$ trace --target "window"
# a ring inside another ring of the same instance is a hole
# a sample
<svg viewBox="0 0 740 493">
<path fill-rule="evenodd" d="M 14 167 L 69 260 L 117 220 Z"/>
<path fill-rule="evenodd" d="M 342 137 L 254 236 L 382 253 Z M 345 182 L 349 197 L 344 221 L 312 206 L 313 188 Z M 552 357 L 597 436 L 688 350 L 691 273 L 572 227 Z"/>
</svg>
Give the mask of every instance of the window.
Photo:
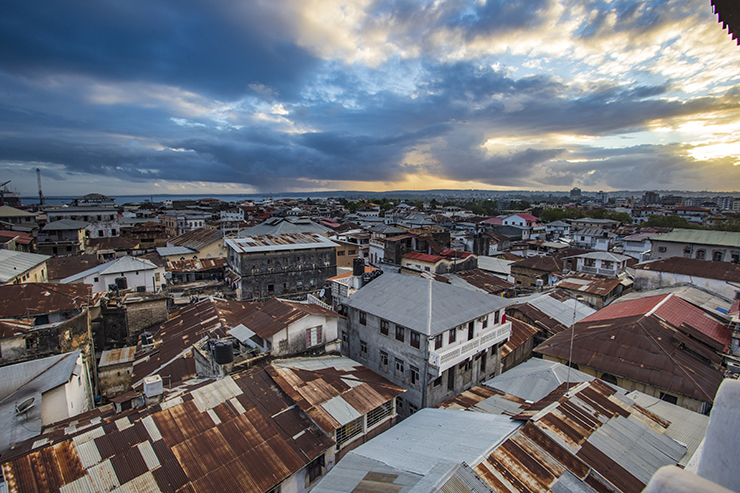
<svg viewBox="0 0 740 493">
<path fill-rule="evenodd" d="M 382 350 L 380 350 L 380 366 L 383 371 L 387 371 L 388 363 L 388 353 Z"/>
<path fill-rule="evenodd" d="M 357 254 L 357 250 L 355 249 L 351 249 L 347 251 L 347 255 L 355 255 Z"/>
<path fill-rule="evenodd" d="M 100 230 L 98 232 L 98 237 L 103 237 L 104 235 L 104 231 Z"/>
<path fill-rule="evenodd" d="M 343 330 L 342 333 L 342 343 L 346 346 L 349 342 L 348 336 L 348 332 Z"/>
<path fill-rule="evenodd" d="M 441 386 L 442 382 L 442 376 L 438 376 L 433 382 L 433 386 L 436 387 L 437 387 Z"/>
<path fill-rule="evenodd" d="M 485 375 L 486 369 L 487 354 L 485 351 L 481 354 L 480 363 L 480 373 Z"/>
<path fill-rule="evenodd" d="M 99 282 L 99 278 L 98 277 L 94 277 L 94 279 L 93 279 L 95 283 Z"/>
<path fill-rule="evenodd" d="M 449 331 L 448 344 L 451 344 L 455 342 L 456 340 L 456 338 L 457 328 L 454 328 Z"/>
<path fill-rule="evenodd" d="M 659 252 L 664 253 L 667 251 L 667 247 L 663 246 L 659 246 L 658 249 Z"/>
<path fill-rule="evenodd" d="M 274 284 L 269 284 L 267 288 L 268 294 L 269 295 L 275 294 L 274 293 Z"/>
<path fill-rule="evenodd" d="M 360 356 L 364 358 L 367 358 L 367 342 L 360 340 Z"/>
<path fill-rule="evenodd" d="M 380 325 L 380 333 L 387 336 L 389 333 L 389 322 L 385 320 L 381 320 Z"/>
<path fill-rule="evenodd" d="M 412 385 L 417 386 L 419 385 L 420 381 L 420 379 L 419 368 L 416 367 L 412 365 L 410 365 L 410 381 Z"/>
<path fill-rule="evenodd" d="M 306 346 L 307 348 L 318 345 L 322 343 L 322 326 L 306 329 Z"/>
<path fill-rule="evenodd" d="M 671 403 L 675 405 L 677 404 L 677 396 L 672 395 L 662 392 L 660 394 L 660 399 L 667 402 Z"/>
<path fill-rule="evenodd" d="M 405 340 L 405 328 L 401 326 L 396 325 L 396 334 L 395 336 L 397 341 L 404 342 Z"/>
<path fill-rule="evenodd" d="M 724 255 L 724 253 L 720 251 L 717 251 L 713 252 L 713 260 L 716 261 L 723 261 Z"/>
<path fill-rule="evenodd" d="M 696 259 L 700 259 L 702 260 L 706 259 L 706 251 L 702 249 L 696 251 Z"/>
<path fill-rule="evenodd" d="M 451 366 L 447 371 L 447 387 L 448 391 L 453 391 L 455 386 L 455 366 Z"/>
<path fill-rule="evenodd" d="M 607 373 L 603 373 L 601 377 L 601 381 L 602 379 L 603 381 L 614 385 L 618 385 L 617 378 L 613 375 Z"/>
<path fill-rule="evenodd" d="M 337 251 L 337 256 L 345 256 L 345 251 Z"/>
<path fill-rule="evenodd" d="M 440 334 L 436 336 L 434 340 L 435 344 L 435 350 L 440 349 L 442 348 L 443 344 L 443 336 L 444 335 Z"/>
<path fill-rule="evenodd" d="M 395 366 L 396 374 L 399 378 L 403 378 L 405 375 L 405 365 L 403 360 L 396 358 L 395 362 Z"/>
<path fill-rule="evenodd" d="M 411 404 L 409 404 L 409 414 L 413 414 L 418 411 L 418 409 L 415 405 Z"/>
<path fill-rule="evenodd" d="M 472 340 L 474 337 L 474 322 L 472 321 L 468 323 L 468 340 Z"/>
<path fill-rule="evenodd" d="M 416 332 L 412 331 L 410 331 L 410 344 L 412 347 L 419 348 L 420 346 L 420 334 Z"/>
<path fill-rule="evenodd" d="M 367 413 L 367 425 L 368 429 L 372 427 L 378 423 L 384 420 L 392 414 L 392 400 L 390 400 Z"/>
<path fill-rule="evenodd" d="M 481 321 L 482 325 L 482 329 L 486 329 L 488 325 L 488 316 L 486 315 L 484 316 L 483 316 Z"/>
<path fill-rule="evenodd" d="M 353 438 L 362 433 L 362 424 L 363 418 L 361 417 L 355 420 L 351 421 L 345 425 L 341 427 L 336 430 L 336 440 L 338 449 Z"/>
<path fill-rule="evenodd" d="M 367 320 L 367 316 L 366 312 L 359 311 L 359 323 L 363 325 L 366 325 Z"/>
</svg>

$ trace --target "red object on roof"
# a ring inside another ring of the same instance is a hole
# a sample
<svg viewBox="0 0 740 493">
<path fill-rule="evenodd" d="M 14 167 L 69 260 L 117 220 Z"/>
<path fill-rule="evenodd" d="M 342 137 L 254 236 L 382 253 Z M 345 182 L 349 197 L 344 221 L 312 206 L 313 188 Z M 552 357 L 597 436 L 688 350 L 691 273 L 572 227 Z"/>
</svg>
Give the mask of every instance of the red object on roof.
<svg viewBox="0 0 740 493">
<path fill-rule="evenodd" d="M 22 244 L 30 244 L 33 240 L 33 236 L 29 233 L 24 232 L 12 231 L 2 230 L 4 231 L 0 231 L 0 238 L 5 239 L 5 241 L 15 238 L 16 242 Z"/>
<path fill-rule="evenodd" d="M 411 252 L 411 253 L 404 254 L 402 258 L 406 258 L 411 259 L 434 263 L 441 261 L 439 260 L 444 260 L 444 257 L 440 256 L 416 252 Z"/>
<path fill-rule="evenodd" d="M 319 222 L 322 224 L 333 229 L 334 228 L 336 228 L 340 226 L 340 223 L 335 222 L 327 220 L 323 220 Z"/>
<path fill-rule="evenodd" d="M 526 221 L 539 222 L 539 218 L 531 214 L 527 213 L 518 213 L 520 214 L 515 214 L 520 217 Z"/>
<path fill-rule="evenodd" d="M 446 249 L 441 252 L 440 253 L 441 256 L 445 257 L 449 257 L 466 258 L 474 254 L 471 252 L 454 250 L 450 249 Z"/>
<path fill-rule="evenodd" d="M 492 217 L 481 222 L 485 224 L 496 225 L 503 225 L 503 219 L 499 217 Z"/>
<path fill-rule="evenodd" d="M 724 325 L 707 314 L 703 310 L 680 298 L 671 294 L 667 294 L 621 302 L 613 303 L 585 318 L 580 323 L 607 320 L 653 314 L 677 328 L 683 324 L 687 325 L 720 343 L 726 351 L 731 341 L 730 331 Z"/>
</svg>

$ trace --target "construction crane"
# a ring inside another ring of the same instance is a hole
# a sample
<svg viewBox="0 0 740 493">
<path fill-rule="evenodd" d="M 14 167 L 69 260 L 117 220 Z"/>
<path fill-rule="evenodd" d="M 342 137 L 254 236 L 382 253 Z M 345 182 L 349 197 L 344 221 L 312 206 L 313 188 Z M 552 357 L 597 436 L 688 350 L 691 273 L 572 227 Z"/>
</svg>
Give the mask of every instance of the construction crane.
<svg viewBox="0 0 740 493">
<path fill-rule="evenodd" d="M 5 205 L 5 185 L 6 185 L 12 181 L 10 180 L 9 180 L 1 184 L 0 185 L 0 205 Z"/>
<path fill-rule="evenodd" d="M 40 169 L 36 168 L 38 186 L 39 200 L 39 204 L 41 207 L 44 203 L 41 184 L 41 176 Z"/>
</svg>

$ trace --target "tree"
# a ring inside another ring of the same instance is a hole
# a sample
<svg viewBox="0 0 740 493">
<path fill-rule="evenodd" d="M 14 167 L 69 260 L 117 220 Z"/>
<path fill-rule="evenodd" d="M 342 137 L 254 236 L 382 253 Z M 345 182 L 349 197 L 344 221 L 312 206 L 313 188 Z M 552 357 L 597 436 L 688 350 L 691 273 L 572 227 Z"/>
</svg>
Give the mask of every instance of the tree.
<svg viewBox="0 0 740 493">
<path fill-rule="evenodd" d="M 432 210 L 437 209 L 439 204 L 435 198 L 433 198 L 430 202 L 430 207 Z"/>
<path fill-rule="evenodd" d="M 682 228 L 693 228 L 686 219 L 677 215 L 665 216 L 653 215 L 649 217 L 646 225 L 650 227 Z"/>
<path fill-rule="evenodd" d="M 422 200 L 418 200 L 413 203 L 413 205 L 419 210 L 423 210 L 424 208 L 424 203 Z"/>
</svg>

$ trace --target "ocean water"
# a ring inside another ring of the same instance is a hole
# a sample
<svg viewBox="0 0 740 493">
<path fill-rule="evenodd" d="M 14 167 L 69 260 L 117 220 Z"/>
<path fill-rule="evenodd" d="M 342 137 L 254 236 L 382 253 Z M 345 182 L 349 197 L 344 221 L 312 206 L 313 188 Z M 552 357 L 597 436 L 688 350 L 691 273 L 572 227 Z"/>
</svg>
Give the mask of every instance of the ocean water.
<svg viewBox="0 0 740 493">
<path fill-rule="evenodd" d="M 269 194 L 258 194 L 194 195 L 185 194 L 179 195 L 166 194 L 156 195 L 126 195 L 112 196 L 116 205 L 121 205 L 129 203 L 136 203 L 151 202 L 156 204 L 169 200 L 173 201 L 180 200 L 194 200 L 206 198 L 212 198 L 221 200 L 227 202 L 240 202 L 246 200 L 261 200 L 270 199 L 271 195 Z M 68 204 L 80 196 L 54 196 L 52 197 L 44 197 L 44 204 L 57 205 Z M 272 196 L 273 200 L 289 198 L 308 198 L 311 194 L 302 193 L 304 194 L 282 194 Z M 28 196 L 30 197 L 21 197 L 22 205 L 35 205 L 39 204 L 39 197 Z"/>
</svg>

